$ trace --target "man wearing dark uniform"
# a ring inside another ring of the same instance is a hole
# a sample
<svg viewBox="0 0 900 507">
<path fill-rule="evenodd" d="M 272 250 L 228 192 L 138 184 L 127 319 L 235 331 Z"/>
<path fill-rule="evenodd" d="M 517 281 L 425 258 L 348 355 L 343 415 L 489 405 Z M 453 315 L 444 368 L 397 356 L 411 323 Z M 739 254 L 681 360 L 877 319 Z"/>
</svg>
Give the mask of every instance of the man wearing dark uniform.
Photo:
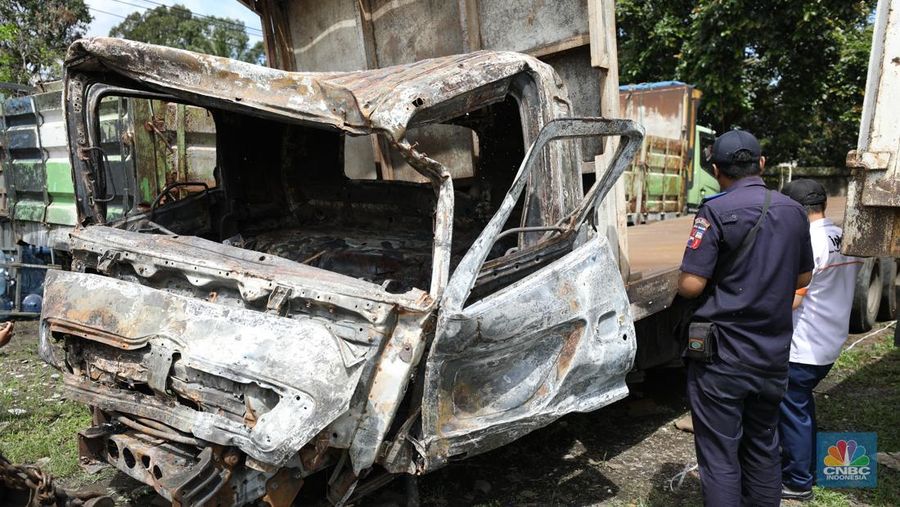
<svg viewBox="0 0 900 507">
<path fill-rule="evenodd" d="M 695 434 L 695 444 L 705 505 L 710 506 L 779 506 L 781 497 L 781 462 L 777 427 L 780 402 L 786 387 L 792 331 L 792 302 L 794 291 L 808 284 L 814 267 L 806 212 L 799 204 L 778 192 L 768 190 L 760 176 L 765 164 L 758 141 L 750 132 L 734 130 L 719 136 L 712 147 L 713 172 L 724 192 L 706 199 L 699 209 L 684 253 L 678 285 L 679 294 L 689 299 L 700 298 L 691 322 L 691 334 L 697 325 L 709 333 L 696 339 L 692 333 L 685 354 L 688 365 L 688 393 Z M 700 357 L 691 348 L 712 352 Z"/>
</svg>

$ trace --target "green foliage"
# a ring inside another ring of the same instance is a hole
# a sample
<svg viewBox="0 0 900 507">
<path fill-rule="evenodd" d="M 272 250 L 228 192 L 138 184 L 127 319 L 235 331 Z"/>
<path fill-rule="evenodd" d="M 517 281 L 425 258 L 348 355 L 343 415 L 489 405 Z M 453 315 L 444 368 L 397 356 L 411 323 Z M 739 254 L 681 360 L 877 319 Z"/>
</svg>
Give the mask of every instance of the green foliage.
<svg viewBox="0 0 900 507">
<path fill-rule="evenodd" d="M 61 78 L 61 63 L 68 45 L 83 35 L 92 18 L 83 0 L 1 0 L 0 5 L 0 82 L 9 82 L 21 84 L 32 84 L 37 81 Z"/>
<path fill-rule="evenodd" d="M 262 41 L 251 46 L 243 23 L 238 19 L 209 16 L 205 17 L 195 17 L 189 9 L 182 5 L 175 5 L 171 7 L 161 6 L 141 13 L 135 12 L 127 16 L 126 20 L 110 29 L 110 36 L 118 37 L 236 59 L 254 63 L 263 63 L 264 58 Z"/>
<path fill-rule="evenodd" d="M 802 2 L 786 0 L 659 0 L 652 2 L 637 0 L 618 0 L 617 5 L 620 77 L 622 83 L 676 79 L 696 85 L 704 94 L 699 121 L 721 132 L 737 126 L 750 130 L 763 140 L 765 152 L 772 162 L 796 161 L 803 166 L 822 165 L 843 166 L 847 150 L 855 147 L 871 38 L 871 19 L 875 0 L 821 0 Z"/>
</svg>

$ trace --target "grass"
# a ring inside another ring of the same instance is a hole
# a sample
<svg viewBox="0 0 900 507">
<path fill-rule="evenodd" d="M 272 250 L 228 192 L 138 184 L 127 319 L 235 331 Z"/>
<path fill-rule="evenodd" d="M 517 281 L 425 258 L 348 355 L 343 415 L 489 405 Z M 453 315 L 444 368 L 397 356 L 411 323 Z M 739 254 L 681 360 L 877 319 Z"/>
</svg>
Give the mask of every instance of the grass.
<svg viewBox="0 0 900 507">
<path fill-rule="evenodd" d="M 836 363 L 826 382 L 827 393 L 821 394 L 817 399 L 817 409 L 820 431 L 841 431 L 876 432 L 878 436 L 878 448 L 882 451 L 900 452 L 900 380 L 900 350 L 893 347 L 893 334 L 887 332 L 882 335 L 870 338 L 871 343 L 858 345 L 852 349 L 843 353 Z"/>
<path fill-rule="evenodd" d="M 832 370 L 816 391 L 818 424 L 820 431 L 876 432 L 878 436 L 878 451 L 900 452 L 900 349 L 893 346 L 893 329 L 886 329 L 842 353 Z M 874 489 L 828 489 L 816 486 L 814 500 L 805 503 L 786 500 L 782 505 L 796 507 L 900 506 L 900 472 L 881 466 L 878 470 L 878 486 Z M 652 494 L 632 500 L 615 500 L 612 505 L 643 506 L 681 505 L 684 503 L 665 497 L 657 498 Z M 859 337 L 851 337 L 850 344 Z"/>
<path fill-rule="evenodd" d="M 893 347 L 893 331 L 887 328 L 883 333 L 873 336 L 842 353 L 829 375 L 817 390 L 817 412 L 819 431 L 829 431 L 876 432 L 878 436 L 878 451 L 900 452 L 900 363 L 900 349 Z M 816 499 L 807 505 L 818 507 L 839 507 L 857 505 L 896 506 L 900 495 L 900 472 L 883 467 L 878 467 L 878 488 L 872 489 L 841 490 L 815 487 Z"/>
<path fill-rule="evenodd" d="M 833 373 L 849 372 L 854 373 L 862 366 L 871 363 L 888 354 L 894 349 L 893 344 L 893 336 L 890 332 L 894 329 L 892 328 L 882 328 L 883 332 L 855 345 L 852 349 L 843 351 L 836 362 L 832 370 Z M 848 342 L 848 347 L 854 343 L 857 339 L 851 338 Z"/>
<path fill-rule="evenodd" d="M 13 463 L 37 464 L 57 478 L 76 478 L 82 474 L 77 461 L 77 432 L 90 425 L 90 417 L 85 406 L 64 400 L 58 395 L 60 379 L 50 377 L 57 372 L 43 363 L 36 354 L 35 332 L 24 332 L 29 323 L 20 323 L 23 332 L 17 332 L 12 343 L 0 351 L 0 451 Z M 24 414 L 15 414 L 20 410 L 24 410 Z"/>
</svg>

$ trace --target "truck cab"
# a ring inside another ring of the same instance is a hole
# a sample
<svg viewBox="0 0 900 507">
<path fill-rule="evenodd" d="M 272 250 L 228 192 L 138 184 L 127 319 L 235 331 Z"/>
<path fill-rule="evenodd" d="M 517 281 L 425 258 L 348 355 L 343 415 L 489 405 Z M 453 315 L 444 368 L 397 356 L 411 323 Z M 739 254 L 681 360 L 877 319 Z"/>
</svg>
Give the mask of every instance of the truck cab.
<svg viewBox="0 0 900 507">
<path fill-rule="evenodd" d="M 84 459 L 108 462 L 178 504 L 245 504 L 262 498 L 272 505 L 289 505 L 307 476 L 329 469 L 328 500 L 341 505 L 399 473 L 420 474 L 500 446 L 573 411 L 591 411 L 626 396 L 625 376 L 635 360 L 635 334 L 629 302 L 610 242 L 597 227 L 599 206 L 642 142 L 642 127 L 628 120 L 572 118 L 565 89 L 550 66 L 518 53 L 484 51 L 359 72 L 297 73 L 123 40 L 98 38 L 76 42 L 67 54 L 64 102 L 79 222 L 69 239 L 73 270 L 48 273 L 41 325 L 41 357 L 62 372 L 69 397 L 91 406 L 94 424 L 79 434 Z M 611 163 L 589 188 L 582 188 L 579 139 L 600 136 L 619 140 Z M 170 110 L 193 117 L 182 131 L 205 135 L 204 152 L 177 149 L 185 140 L 167 138 L 157 115 Z M 130 101 L 134 130 L 115 138 L 103 130 L 98 113 L 107 100 Z M 161 139 L 154 150 L 134 149 L 138 129 Z M 111 163 L 108 154 L 113 143 L 132 164 Z M 377 161 L 391 157 L 391 175 Z"/>
<path fill-rule="evenodd" d="M 691 213 L 696 212 L 704 198 L 715 194 L 720 191 L 719 185 L 713 174 L 712 164 L 708 156 L 715 140 L 715 131 L 707 127 L 696 125 L 696 136 L 694 144 L 694 152 L 690 167 L 691 176 L 688 180 L 686 201 L 687 205 L 687 211 Z"/>
</svg>

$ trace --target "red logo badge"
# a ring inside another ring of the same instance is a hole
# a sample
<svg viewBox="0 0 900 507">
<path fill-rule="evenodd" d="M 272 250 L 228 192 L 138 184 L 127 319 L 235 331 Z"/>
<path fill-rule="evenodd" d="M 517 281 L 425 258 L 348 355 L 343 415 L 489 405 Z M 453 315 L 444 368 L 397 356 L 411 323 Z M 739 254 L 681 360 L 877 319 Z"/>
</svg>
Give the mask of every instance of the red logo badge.
<svg viewBox="0 0 900 507">
<path fill-rule="evenodd" d="M 704 217 L 697 217 L 694 222 L 692 230 L 687 244 L 687 248 L 696 249 L 700 246 L 702 239 L 710 224 Z"/>
</svg>

